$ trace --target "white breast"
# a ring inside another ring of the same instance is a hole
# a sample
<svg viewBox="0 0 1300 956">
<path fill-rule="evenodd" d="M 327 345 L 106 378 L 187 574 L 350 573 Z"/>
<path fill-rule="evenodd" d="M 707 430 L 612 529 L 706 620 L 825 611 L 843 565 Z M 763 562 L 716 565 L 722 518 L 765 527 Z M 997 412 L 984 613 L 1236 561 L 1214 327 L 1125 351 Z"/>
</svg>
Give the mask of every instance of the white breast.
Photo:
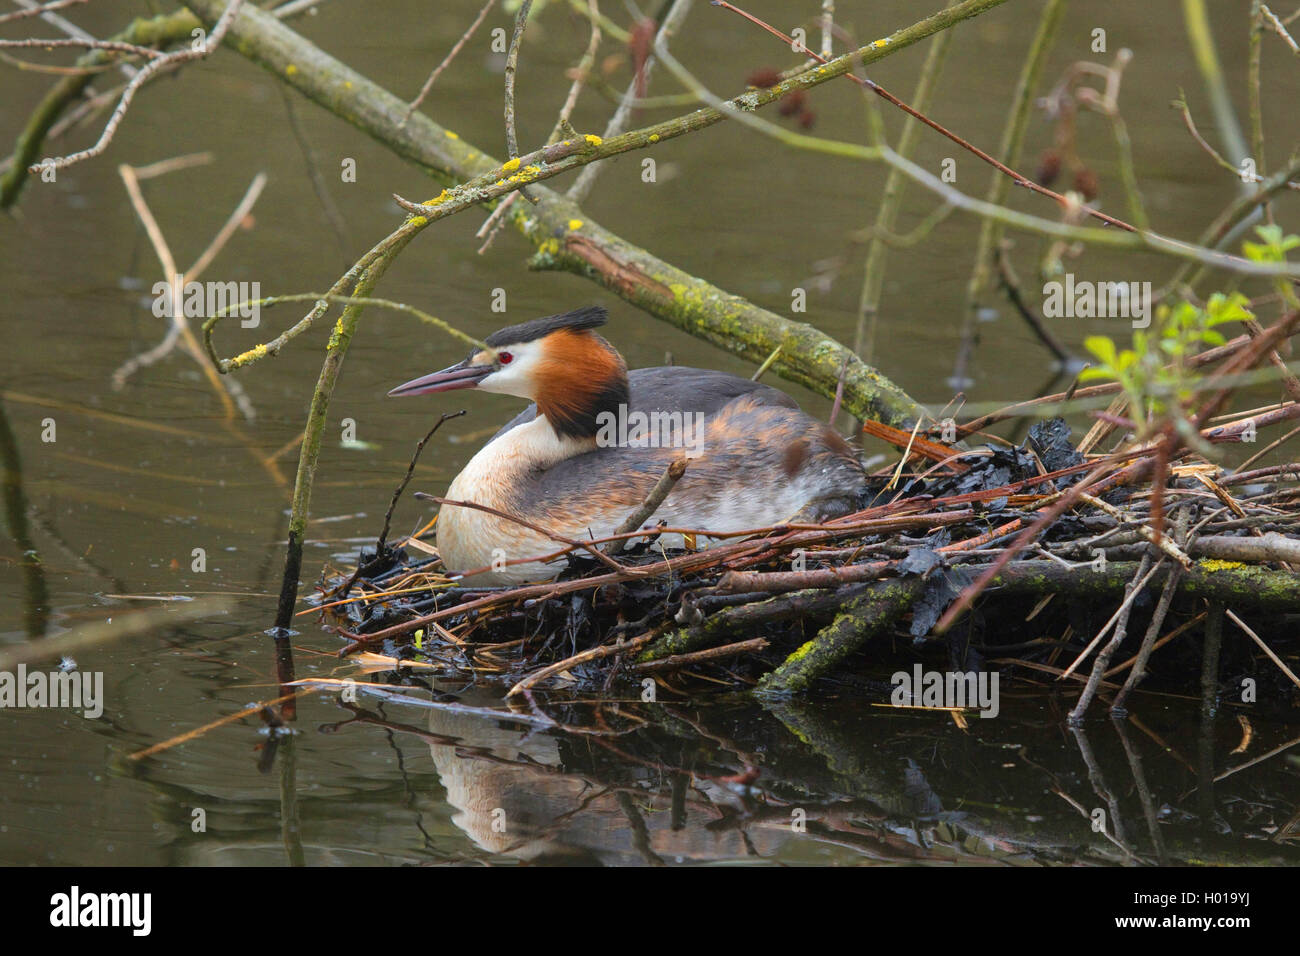
<svg viewBox="0 0 1300 956">
<path fill-rule="evenodd" d="M 565 546 L 514 521 L 475 509 L 444 505 L 438 515 L 437 542 L 446 569 L 464 572 L 492 566 L 494 570 L 474 575 L 470 583 L 484 585 L 513 584 L 547 578 L 559 569 L 536 563 L 507 566 L 506 561 L 539 556 L 559 550 Z M 531 469 L 543 468 L 591 448 L 590 442 L 559 438 L 542 416 L 514 428 L 490 442 L 473 457 L 448 488 L 447 499 L 472 502 L 513 514 L 519 476 Z"/>
</svg>

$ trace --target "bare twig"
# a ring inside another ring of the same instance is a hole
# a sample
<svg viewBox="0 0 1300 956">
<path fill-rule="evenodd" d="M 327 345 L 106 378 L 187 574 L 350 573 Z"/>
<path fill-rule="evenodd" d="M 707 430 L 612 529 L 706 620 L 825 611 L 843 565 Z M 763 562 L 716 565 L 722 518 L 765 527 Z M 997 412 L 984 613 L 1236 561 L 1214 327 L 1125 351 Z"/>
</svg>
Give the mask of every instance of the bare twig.
<svg viewBox="0 0 1300 956">
<path fill-rule="evenodd" d="M 1041 342 L 1057 359 L 1064 366 L 1070 361 L 1071 356 L 1067 349 L 1051 331 L 1038 313 L 1024 300 L 1019 280 L 1016 275 L 1004 241 L 995 254 L 999 278 L 1009 300 Z"/>
<path fill-rule="evenodd" d="M 394 491 L 385 514 L 384 523 L 376 543 L 374 561 L 380 561 L 386 556 L 386 545 L 393 514 L 401 496 L 410 482 L 423 449 L 446 421 L 466 414 L 465 409 L 452 413 L 443 413 L 424 437 L 418 442 L 403 478 Z M 367 571 L 367 566 L 359 561 L 357 567 L 352 575 L 339 591 L 340 595 L 345 597 L 360 576 Z"/>
<path fill-rule="evenodd" d="M 51 2 L 4 14 L 0 14 L 0 24 L 19 19 L 46 14 L 52 11 L 65 8 L 74 5 L 88 2 L 88 0 L 51 0 Z"/>
<path fill-rule="evenodd" d="M 522 0 L 517 14 L 504 68 L 504 111 L 505 135 L 508 161 L 517 159 L 519 155 L 516 126 L 515 109 L 515 81 L 518 56 L 533 0 Z M 532 203 L 538 201 L 525 189 L 521 188 L 520 192 Z"/>
<path fill-rule="evenodd" d="M 622 101 L 607 125 L 603 135 L 603 139 L 609 139 L 625 131 L 634 111 L 638 89 L 647 83 L 655 63 L 655 57 L 651 55 L 646 58 L 639 75 L 630 82 Z M 656 46 L 662 39 L 665 43 L 673 36 L 690 9 L 692 0 L 675 0 L 664 18 L 657 33 Z M 566 194 L 566 198 L 575 203 L 581 203 L 589 193 L 601 171 L 603 164 L 593 164 L 583 169 Z"/>
<path fill-rule="evenodd" d="M 658 660 L 639 663 L 632 666 L 630 670 L 636 673 L 654 673 L 673 670 L 743 654 L 753 654 L 765 649 L 769 643 L 765 638 L 754 638 L 747 640 L 712 648 L 670 656 Z"/>
<path fill-rule="evenodd" d="M 685 457 L 674 460 L 668 467 L 647 496 L 643 503 L 622 522 L 615 531 L 615 535 L 623 535 L 639 529 L 644 521 L 651 516 L 662 503 L 685 472 L 689 462 Z M 630 539 L 619 539 L 607 546 L 606 553 L 613 556 L 622 552 Z"/>
<path fill-rule="evenodd" d="M 957 134 L 916 110 L 873 81 L 851 72 L 843 74 L 854 82 L 869 89 L 893 105 L 941 134 L 1012 179 L 1015 184 L 1052 199 L 1060 206 L 1068 205 L 1065 197 L 1036 183 L 972 144 Z M 713 0 L 714 4 L 736 13 L 789 44 L 794 44 L 792 38 L 758 18 L 723 0 Z M 1129 232 L 1139 232 L 1135 226 L 1089 207 L 1084 207 L 1083 211 L 1088 215 L 1110 225 Z M 820 63 L 827 62 L 818 55 L 808 50 L 810 55 Z"/>
<path fill-rule="evenodd" d="M 1157 639 L 1177 590 L 1181 572 L 1181 568 L 1173 567 L 1167 577 L 1158 602 L 1136 656 L 1133 660 L 1133 668 L 1125 683 L 1114 699 L 1111 709 L 1112 713 L 1121 711 L 1129 695 L 1146 677 L 1146 666 L 1151 654 L 1157 646 Z M 1112 672 L 1108 671 L 1105 676 L 1109 676 Z"/>
<path fill-rule="evenodd" d="M 595 58 L 601 39 L 600 18 L 597 0 L 588 0 L 587 12 L 591 23 L 591 31 L 588 46 L 576 70 L 573 82 L 547 142 L 551 144 L 559 141 L 564 133 L 570 129 L 569 122 L 580 92 L 585 85 L 595 63 Z M 505 222 L 506 215 L 518 197 L 518 193 L 511 193 L 501 201 L 476 233 L 476 237 L 484 240 L 476 252 L 480 255 L 484 254 L 491 244 L 497 232 Z"/>
<path fill-rule="evenodd" d="M 439 76 L 446 69 L 477 30 L 497 0 L 487 0 L 475 19 L 444 58 L 432 72 L 429 76 L 416 97 L 409 105 L 405 115 L 399 124 L 399 128 L 404 127 L 414 112 L 421 105 Z"/>
<path fill-rule="evenodd" d="M 1185 569 L 1192 567 L 1192 560 L 1187 554 L 1165 535 L 1159 535 L 1149 526 L 1143 524 L 1138 527 L 1138 532 L 1147 540 L 1154 544 L 1176 561 Z M 1123 521 L 1123 515 L 1118 509 L 1106 502 L 1090 494 L 1081 494 L 1080 499 L 1096 507 L 1119 520 Z"/>
<path fill-rule="evenodd" d="M 124 53 L 152 58 L 166 55 L 159 50 L 119 41 L 103 40 L 95 38 L 52 38 L 0 39 L 0 48 L 33 48 L 52 49 L 73 47 Z"/>
<path fill-rule="evenodd" d="M 183 157 L 162 161 L 140 169 L 124 165 L 118 168 L 133 206 L 154 248 L 163 272 L 163 279 L 169 286 L 171 324 L 163 341 L 156 346 L 128 360 L 112 374 L 113 388 L 122 388 L 129 377 L 141 368 L 151 365 L 169 353 L 178 341 L 184 341 L 186 349 L 199 365 L 230 414 L 232 400 L 248 420 L 254 416 L 252 406 L 239 383 L 221 380 L 203 357 L 203 352 L 188 326 L 180 300 L 181 291 L 188 282 L 196 281 L 219 253 L 257 201 L 267 181 L 265 173 L 256 175 L 243 197 L 206 249 L 185 273 L 180 272 L 159 225 L 145 201 L 139 186 L 140 180 L 192 165 L 204 156 L 200 153 L 198 157 Z"/>
<path fill-rule="evenodd" d="M 834 0 L 822 0 L 822 15 L 820 19 L 821 31 L 821 55 L 824 61 L 830 59 L 833 55 L 834 18 L 835 10 Z"/>
<path fill-rule="evenodd" d="M 1220 166 L 1236 175 L 1240 180 L 1253 183 L 1263 183 L 1266 177 L 1257 172 L 1251 174 L 1228 160 L 1206 140 L 1200 132 L 1185 100 L 1180 98 L 1172 105 L 1180 111 L 1184 124 L 1199 147 Z M 1285 187 L 1300 191 L 1300 182 L 1286 182 Z"/>
<path fill-rule="evenodd" d="M 47 159 L 28 167 L 29 172 L 38 173 L 45 169 L 60 169 L 98 155 L 107 148 L 140 87 L 152 76 L 165 68 L 173 67 L 182 63 L 205 57 L 218 47 L 245 0 L 231 0 L 211 32 L 202 44 L 174 51 L 152 60 L 137 72 L 124 89 L 120 100 L 97 142 L 87 149 L 65 156 Z"/>
<path fill-rule="evenodd" d="M 1066 678 L 1098 642 L 1113 622 L 1114 631 L 1110 640 L 1098 655 L 1080 698 L 1069 714 L 1071 722 L 1077 722 L 1081 720 L 1096 693 L 1111 659 L 1126 635 L 1128 622 L 1134 601 L 1145 585 L 1150 575 L 1161 564 L 1151 567 L 1150 555 L 1144 555 L 1137 571 L 1131 581 L 1123 602 L 1107 625 L 1061 676 Z"/>
<path fill-rule="evenodd" d="M 85 40 L 94 39 L 91 34 L 66 19 L 59 14 L 33 0 L 15 0 L 16 4 L 24 9 L 24 13 L 39 16 L 42 20 L 60 30 L 68 36 Z M 127 63 L 118 63 L 118 69 L 128 79 L 134 77 L 137 72 L 137 68 Z"/>
<path fill-rule="evenodd" d="M 1300 46 L 1287 30 L 1282 21 L 1271 11 L 1267 5 L 1260 5 L 1260 12 L 1265 21 L 1274 32 L 1281 37 L 1294 54 L 1300 57 Z"/>
</svg>

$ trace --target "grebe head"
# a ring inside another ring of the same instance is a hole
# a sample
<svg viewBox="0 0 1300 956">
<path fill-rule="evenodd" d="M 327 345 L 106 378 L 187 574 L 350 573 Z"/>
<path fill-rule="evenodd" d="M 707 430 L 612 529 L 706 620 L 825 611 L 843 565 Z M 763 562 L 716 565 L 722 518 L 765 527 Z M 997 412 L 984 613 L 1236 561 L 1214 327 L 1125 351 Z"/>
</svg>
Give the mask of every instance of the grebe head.
<svg viewBox="0 0 1300 956">
<path fill-rule="evenodd" d="M 592 329 L 608 321 L 605 308 L 593 306 L 562 314 L 540 318 L 501 329 L 485 339 L 486 349 L 473 351 L 466 359 L 445 369 L 414 379 L 390 391 L 388 396 L 407 396 L 469 388 L 515 396 L 537 402 L 539 412 L 561 437 L 591 437 L 598 432 L 597 416 L 606 411 L 614 412 L 628 401 L 627 368 L 618 351 Z"/>
</svg>

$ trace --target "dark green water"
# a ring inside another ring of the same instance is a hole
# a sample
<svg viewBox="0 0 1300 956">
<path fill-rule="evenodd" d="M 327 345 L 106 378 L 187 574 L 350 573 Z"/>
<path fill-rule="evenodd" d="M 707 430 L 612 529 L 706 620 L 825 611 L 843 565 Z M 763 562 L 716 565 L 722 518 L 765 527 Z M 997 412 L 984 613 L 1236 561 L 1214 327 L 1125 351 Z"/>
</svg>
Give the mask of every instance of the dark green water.
<svg viewBox="0 0 1300 956">
<path fill-rule="evenodd" d="M 234 597 L 227 613 L 75 653 L 81 671 L 104 674 L 104 714 L 94 721 L 65 710 L 0 710 L 0 863 L 371 863 L 509 860 L 872 862 L 1294 860 L 1293 844 L 1267 840 L 1296 813 L 1296 764 L 1285 752 L 1213 784 L 1218 776 L 1300 736 L 1300 720 L 1260 725 L 1247 753 L 1231 755 L 1242 735 L 1230 714 L 1204 728 L 1194 702 L 1143 695 L 1126 725 L 1099 719 L 1074 732 L 1063 723 L 1070 702 L 1024 684 L 1005 687 L 1001 716 L 959 728 L 948 716 L 895 711 L 848 689 L 780 707 L 735 700 L 605 704 L 616 735 L 558 733 L 363 697 L 354 713 L 326 694 L 301 700 L 294 735 L 272 741 L 253 715 L 138 763 L 126 755 L 276 695 L 268 627 L 279 579 L 294 452 L 263 463 L 301 430 L 327 331 L 305 334 L 279 357 L 237 376 L 257 416 L 230 422 L 197 364 L 179 350 L 113 388 L 113 371 L 165 335 L 145 300 L 160 271 L 115 169 L 210 150 L 214 163 L 148 181 L 144 191 L 182 268 L 200 253 L 259 171 L 269 176 L 261 201 L 204 278 L 261 283 L 263 294 L 324 291 L 346 265 L 401 220 L 390 194 L 424 198 L 430 183 L 338 120 L 295 98 L 292 111 L 347 229 L 337 238 L 313 190 L 277 84 L 234 53 L 226 52 L 145 89 L 106 155 L 29 186 L 17 217 L 0 223 L 5 348 L 0 367 L 9 533 L 0 544 L 0 641 L 5 645 L 161 605 L 120 595 Z M 657 150 L 658 183 L 641 183 L 639 155 L 610 164 L 584 207 L 591 218 L 725 289 L 787 314 L 792 287 L 809 289 L 808 321 L 853 342 L 862 253 L 849 237 L 874 219 L 883 170 L 789 150 L 740 127 L 718 126 Z M 320 466 L 303 574 L 309 586 L 326 565 L 344 566 L 373 535 L 414 443 L 449 402 L 385 400 L 389 387 L 460 357 L 463 347 L 397 313 L 370 311 L 346 361 Z M 481 257 L 473 235 L 484 217 L 470 212 L 425 231 L 385 278 L 378 294 L 421 307 L 481 337 L 500 325 L 601 300 L 612 307 L 609 335 L 633 366 L 675 361 L 749 374 L 752 367 L 630 309 L 577 277 L 526 272 L 527 243 L 506 230 Z M 1235 182 L 1193 146 L 1169 102 L 1184 88 L 1205 130 L 1213 124 L 1173 2 L 1071 4 L 1047 77 L 1088 53 L 1093 28 L 1134 52 L 1121 98 L 1151 219 L 1165 233 L 1193 237 L 1234 194 Z M 978 222 L 954 214 L 923 245 L 890 253 L 875 361 L 920 401 L 947 403 Z M 328 51 L 403 96 L 412 96 L 476 11 L 479 4 L 331 1 L 294 25 Z M 1040 4 L 1017 0 L 958 29 L 933 116 L 992 151 Z M 722 11 L 698 3 L 673 49 L 715 91 L 736 92 L 755 66 L 788 64 L 788 52 Z M 585 27 L 552 2 L 521 56 L 520 142 L 545 136 L 587 37 Z M 481 37 L 440 80 L 424 109 L 487 151 L 501 156 L 500 63 Z M 1054 376 L 1044 352 L 1018 318 L 1005 309 L 981 330 L 968 401 L 995 404 L 1032 395 Z M 414 486 L 437 494 L 517 402 L 479 395 L 426 453 Z M 1275 164 L 1291 140 L 1300 76 L 1279 43 L 1268 44 L 1266 117 Z M 10 144 L 53 78 L 6 68 L 0 79 L 0 142 Z M 863 142 L 863 104 L 848 82 L 816 91 L 817 134 Z M 886 34 L 930 11 L 929 3 L 839 3 L 841 20 L 863 39 Z M 1245 3 L 1214 5 L 1222 57 L 1244 118 Z M 1109 135 L 1095 116 L 1082 119 L 1081 146 L 1102 179 L 1104 209 L 1123 215 Z M 1169 260 L 1087 253 L 1077 272 L 1162 283 L 1172 271 Z M 338 642 L 307 615 L 294 639 L 300 676 L 331 676 Z M 955 156 L 958 188 L 982 195 L 988 172 L 937 136 L 924 135 L 915 159 L 931 171 Z M 302 314 L 293 306 L 264 313 L 261 329 L 228 328 L 217 337 L 223 355 L 253 346 Z M 909 99 L 925 52 L 921 45 L 872 68 L 875 80 Z M 94 2 L 73 18 L 107 36 L 149 3 Z M 553 701 L 552 715 L 579 728 L 599 727 L 597 702 Z M 749 766 L 761 766 L 757 806 L 716 781 Z M 588 92 L 573 119 L 578 130 L 602 130 L 611 106 Z M 788 28 L 820 7 L 755 2 L 753 10 Z M 1055 330 L 1072 348 L 1114 322 L 1059 319 Z M 936 199 L 909 190 L 899 228 L 920 223 Z M 1032 277 L 1041 242 L 1017 236 L 1017 268 Z M 442 687 L 479 706 L 499 706 L 499 691 Z M 1026 168 L 1051 139 L 1041 117 L 1031 125 Z M 423 518 L 410 499 L 396 513 L 399 532 Z M 97 125 L 59 143 L 66 150 L 92 141 Z M 506 290 L 508 314 L 491 312 L 493 289 Z M 343 160 L 356 160 L 357 182 L 339 181 Z M 828 283 L 814 281 L 842 256 L 845 268 Z M 1017 206 L 1050 216 L 1044 205 L 1017 194 Z M 817 415 L 830 403 L 792 390 Z M 340 441 L 346 418 L 365 448 Z M 1111 821 L 1103 835 L 1090 825 L 1097 808 Z M 651 92 L 677 92 L 661 74 Z"/>
</svg>

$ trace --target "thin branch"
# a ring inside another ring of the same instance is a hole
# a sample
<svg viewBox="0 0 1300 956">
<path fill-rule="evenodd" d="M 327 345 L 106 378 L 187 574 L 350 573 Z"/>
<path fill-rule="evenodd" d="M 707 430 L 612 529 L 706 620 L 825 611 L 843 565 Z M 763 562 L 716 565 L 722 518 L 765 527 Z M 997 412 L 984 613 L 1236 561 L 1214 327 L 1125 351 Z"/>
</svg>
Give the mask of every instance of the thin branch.
<svg viewBox="0 0 1300 956">
<path fill-rule="evenodd" d="M 834 0 L 823 0 L 822 4 L 821 29 L 821 56 L 824 61 L 832 58 L 833 52 L 834 19 L 835 9 Z"/>
<path fill-rule="evenodd" d="M 70 6 L 88 2 L 88 0 L 51 0 L 51 2 L 4 14 L 0 14 L 0 24 L 24 18 L 41 15 Z"/>
<path fill-rule="evenodd" d="M 151 57 L 160 57 L 165 55 L 160 50 L 119 41 L 103 40 L 92 38 L 28 38 L 26 39 L 0 39 L 0 48 L 30 48 L 53 49 L 74 47 L 126 53 L 131 55 Z"/>
<path fill-rule="evenodd" d="M 1207 266 L 1216 266 L 1244 274 L 1300 277 L 1300 264 L 1258 262 L 1168 237 L 1153 231 L 1141 232 L 1128 224 L 1027 181 L 1018 182 L 1031 190 L 1060 200 L 1068 208 L 1119 227 L 1115 229 L 1082 227 L 1019 212 L 968 196 L 886 146 L 871 146 L 814 137 L 783 128 L 748 111 L 747 95 L 727 102 L 709 91 L 664 48 L 657 51 L 666 68 L 705 102 L 730 118 L 790 146 L 841 157 L 883 162 L 901 169 L 909 178 L 931 190 L 953 206 L 978 216 L 996 219 L 1013 228 L 1063 239 L 1070 239 L 1113 248 L 1146 249 Z M 924 116 L 922 120 L 1014 177 L 1019 175 Z M 910 114 L 912 109 L 888 94 L 883 94 Z M 1251 202 L 1264 201 L 1253 195 Z M 718 5 L 731 6 L 721 0 Z"/>
<path fill-rule="evenodd" d="M 688 459 L 683 457 L 675 460 L 670 464 L 640 506 L 631 513 L 614 531 L 614 535 L 624 535 L 640 529 L 643 522 L 653 514 L 663 502 L 683 475 L 688 467 Z M 623 551 L 631 539 L 621 538 L 607 546 L 605 554 L 616 556 Z"/>
<path fill-rule="evenodd" d="M 1065 0 L 1048 0 L 1039 19 L 1038 26 L 1019 76 L 997 154 L 1004 163 L 1014 166 L 1019 163 L 1032 106 L 1034 92 L 1040 82 L 1065 10 Z M 973 270 L 968 285 L 968 324 L 975 309 L 977 300 L 987 287 L 991 277 L 992 257 L 1002 241 L 1002 226 L 996 220 L 986 219 L 981 225 Z M 995 205 L 1004 205 L 1012 182 L 1004 176 L 994 173 L 984 199 Z"/>
<path fill-rule="evenodd" d="M 1239 164 L 1248 154 L 1246 143 L 1240 127 L 1217 53 L 1209 18 L 1206 0 L 1182 0 L 1184 22 L 1194 61 L 1205 85 L 1219 133 L 1232 159 Z"/>
<path fill-rule="evenodd" d="M 607 125 L 602 138 L 607 140 L 623 133 L 634 112 L 639 89 L 647 84 L 655 64 L 655 56 L 649 55 L 643 64 L 639 75 L 630 82 L 622 101 Z M 674 34 L 690 10 L 692 0 L 675 0 L 659 28 L 655 40 L 655 48 L 662 41 L 666 43 Z M 581 203 L 589 193 L 601 171 L 602 166 L 592 165 L 581 172 L 565 195 L 573 203 Z"/>
<path fill-rule="evenodd" d="M 657 637 L 664 628 L 660 627 L 633 639 L 596 647 L 535 671 L 514 685 L 505 695 L 507 699 L 525 692 L 544 679 L 584 663 L 605 658 L 612 655 L 629 653 L 638 650 Z"/>
<path fill-rule="evenodd" d="M 873 81 L 847 71 L 844 75 L 854 82 L 869 89 L 891 104 L 909 114 L 1012 179 L 1015 184 L 1052 199 L 1065 208 L 1070 205 L 1066 197 L 1040 185 L 1001 162 L 952 131 L 916 110 Z M 793 39 L 770 25 L 724 0 L 713 0 L 714 4 L 736 13 L 792 45 Z M 1135 226 L 1089 207 L 1082 207 L 1085 213 L 1111 226 L 1130 232 L 1139 231 Z M 808 51 L 819 63 L 827 63 L 819 55 Z"/>
<path fill-rule="evenodd" d="M 383 561 L 387 552 L 387 539 L 391 526 L 392 517 L 400 498 L 412 479 L 420 456 L 424 448 L 446 421 L 465 415 L 467 411 L 463 410 L 451 413 L 443 413 L 429 431 L 418 443 L 410 460 L 405 475 L 394 491 L 385 514 L 384 523 L 375 547 L 374 562 Z M 361 574 L 369 572 L 369 565 L 359 561 L 352 575 L 337 592 L 345 598 Z"/>
<path fill-rule="evenodd" d="M 137 72 L 125 88 L 117 106 L 96 143 L 87 149 L 66 156 L 47 159 L 28 167 L 29 172 L 38 173 L 45 169 L 65 168 L 80 161 L 99 155 L 107 148 L 137 92 L 149 78 L 163 69 L 207 56 L 218 47 L 245 0 L 231 0 L 203 44 L 174 51 L 152 60 Z"/>
<path fill-rule="evenodd" d="M 514 160 L 519 156 L 515 112 L 515 83 L 518 55 L 530 12 L 533 0 L 523 0 L 517 13 L 513 32 L 508 49 L 504 72 L 504 110 L 505 136 L 508 160 Z M 524 196 L 532 202 L 537 200 L 522 190 Z"/>
<path fill-rule="evenodd" d="M 14 0 L 25 11 L 38 16 L 44 21 L 69 36 L 85 40 L 94 39 L 91 34 L 69 21 L 56 12 L 46 9 L 33 0 Z M 129 79 L 136 75 L 137 68 L 127 63 L 119 63 L 118 67 L 122 74 Z"/>
<path fill-rule="evenodd" d="M 558 142 L 563 134 L 572 132 L 569 123 L 579 95 L 594 67 L 596 54 L 601 41 L 600 18 L 597 0 L 588 0 L 587 12 L 591 23 L 591 31 L 588 46 L 575 71 L 575 75 L 568 94 L 562 106 L 551 134 L 547 140 L 548 144 Z M 514 192 L 500 202 L 475 235 L 483 241 L 476 254 L 483 255 L 491 244 L 499 228 L 504 225 L 506 216 L 519 194 Z"/>
<path fill-rule="evenodd" d="M 236 406 L 246 419 L 254 418 L 254 410 L 241 385 L 231 388 L 204 359 L 202 350 L 187 322 L 181 303 L 182 290 L 188 281 L 192 281 L 211 261 L 256 201 L 267 181 L 264 173 L 255 178 L 232 216 L 188 274 L 180 273 L 170 248 L 140 188 L 140 176 L 134 168 L 124 164 L 117 168 L 126 188 L 133 208 L 144 227 L 162 267 L 163 281 L 167 283 L 171 329 L 162 343 L 123 365 L 112 375 L 116 387 L 136 370 L 161 358 L 172 345 L 180 341 L 199 366 L 224 406 L 227 420 L 233 417 Z M 159 164 L 155 164 L 148 172 L 156 175 Z"/>
<path fill-rule="evenodd" d="M 405 127 L 411 116 L 422 103 L 438 78 L 456 57 L 480 26 L 497 0 L 487 0 L 472 23 L 444 58 L 429 76 L 416 97 L 409 105 L 405 114 L 398 125 L 399 129 Z"/>
<path fill-rule="evenodd" d="M 997 252 L 997 267 L 1002 286 L 1012 304 L 1041 342 L 1045 346 L 1051 351 L 1061 365 L 1065 366 L 1071 359 L 1070 353 L 1054 334 L 1036 311 L 1024 300 L 1019 280 L 1016 275 L 1008 254 L 1007 243 L 1003 242 Z"/>
<path fill-rule="evenodd" d="M 1300 56 L 1300 46 L 1287 30 L 1282 21 L 1271 11 L 1267 5 L 1261 5 L 1260 10 L 1261 14 L 1272 30 L 1280 36 L 1290 48 L 1293 54 Z"/>
<path fill-rule="evenodd" d="M 562 106 L 548 143 L 558 142 L 567 127 L 581 91 L 584 87 L 594 65 L 596 56 L 602 37 L 599 25 L 599 11 L 597 0 L 588 0 L 588 7 L 591 24 L 591 30 L 588 45 L 578 66 L 568 94 Z"/>
<path fill-rule="evenodd" d="M 1098 643 L 1113 623 L 1114 629 L 1111 639 L 1098 655 L 1082 693 L 1069 715 L 1071 721 L 1076 723 L 1081 720 L 1096 693 L 1111 659 L 1126 635 L 1128 622 L 1134 602 L 1145 586 L 1150 576 L 1164 563 L 1159 561 L 1152 568 L 1150 555 L 1144 555 L 1139 567 L 1131 580 L 1124 599 L 1115 614 L 1098 635 L 1058 679 L 1068 677 L 1076 667 Z"/>
<path fill-rule="evenodd" d="M 886 178 L 873 227 L 874 233 L 868 245 L 858 305 L 855 351 L 869 363 L 873 360 L 888 249 L 885 236 L 893 231 L 906 189 L 906 177 L 900 169 L 891 168 Z M 926 56 L 913 98 L 919 112 L 928 111 L 938 86 L 944 63 L 954 32 L 945 31 L 933 40 Z M 920 123 L 913 117 L 908 115 L 898 140 L 897 153 L 906 158 L 911 155 L 920 131 Z M 828 38 L 823 37 L 823 58 L 827 57 Z M 826 23 L 823 29 L 829 32 L 829 13 L 825 13 Z M 869 100 L 874 109 L 876 105 L 874 100 Z"/>
<path fill-rule="evenodd" d="M 254 178 L 242 198 L 208 246 L 185 273 L 188 281 L 195 281 L 207 268 L 221 251 L 245 219 L 251 212 L 268 180 L 267 173 L 259 172 Z"/>
<path fill-rule="evenodd" d="M 281 295 L 231 305 L 209 317 L 202 328 L 204 347 L 211 360 L 223 374 L 242 368 L 266 357 L 277 354 L 288 342 L 304 331 L 333 304 L 365 306 L 369 305 L 405 312 L 476 348 L 482 348 L 482 343 L 446 322 L 408 304 L 375 297 L 345 295 L 332 291 L 325 293 L 305 293 Z M 302 320 L 271 341 L 257 346 L 231 359 L 221 359 L 216 353 L 212 338 L 213 329 L 221 320 L 252 306 L 268 308 L 288 302 L 313 302 L 316 307 Z"/>
<path fill-rule="evenodd" d="M 1185 98 L 1181 98 L 1172 104 L 1181 114 L 1184 124 L 1195 141 L 1218 165 L 1231 172 L 1241 180 L 1257 184 L 1265 182 L 1265 177 L 1259 173 L 1246 173 L 1240 166 L 1236 166 L 1221 155 L 1201 134 L 1191 114 Z M 1300 191 L 1300 182 L 1287 182 L 1286 187 Z"/>
</svg>

